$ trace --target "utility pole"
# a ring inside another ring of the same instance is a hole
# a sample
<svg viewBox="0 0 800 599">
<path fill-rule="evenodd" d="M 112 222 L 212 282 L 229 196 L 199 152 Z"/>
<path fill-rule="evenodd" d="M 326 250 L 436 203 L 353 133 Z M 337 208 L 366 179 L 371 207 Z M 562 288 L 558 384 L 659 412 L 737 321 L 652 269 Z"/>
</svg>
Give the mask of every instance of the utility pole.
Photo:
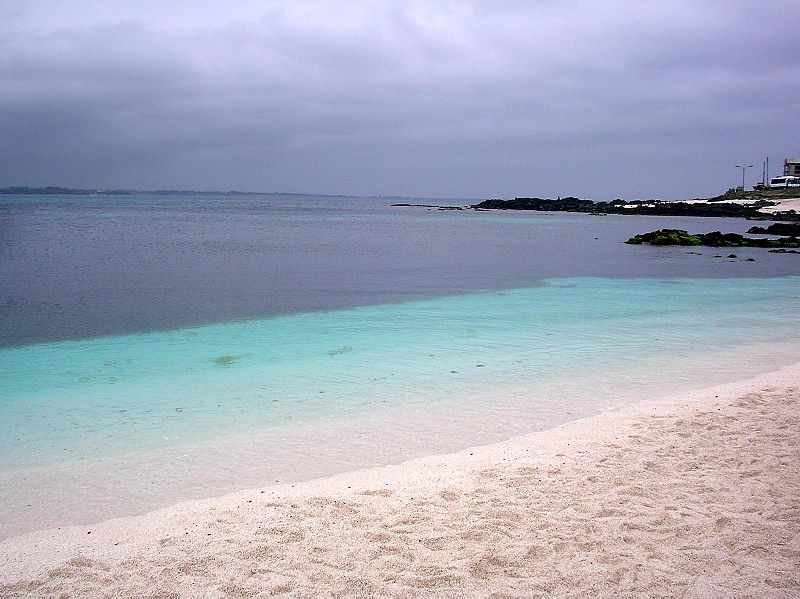
<svg viewBox="0 0 800 599">
<path fill-rule="evenodd" d="M 743 193 L 745 190 L 745 173 L 747 168 L 751 168 L 755 165 L 751 164 L 749 165 L 735 165 L 736 168 L 740 168 L 742 171 L 742 184 L 741 188 Z"/>
</svg>

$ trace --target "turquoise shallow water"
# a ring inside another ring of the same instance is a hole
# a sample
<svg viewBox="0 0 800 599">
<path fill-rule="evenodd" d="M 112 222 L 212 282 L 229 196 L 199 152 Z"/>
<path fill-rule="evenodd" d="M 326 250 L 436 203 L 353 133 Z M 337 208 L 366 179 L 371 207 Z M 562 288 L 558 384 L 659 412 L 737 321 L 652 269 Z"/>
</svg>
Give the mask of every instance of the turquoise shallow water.
<svg viewBox="0 0 800 599">
<path fill-rule="evenodd" d="M 511 383 L 530 391 L 525 413 L 536 415 L 537 389 L 549 395 L 568 382 L 613 372 L 622 364 L 632 371 L 663 356 L 697 357 L 750 343 L 800 339 L 800 277 L 783 277 L 759 279 L 681 279 L 553 278 L 535 287 L 474 293 L 428 300 L 309 313 L 148 333 L 39 344 L 0 350 L 0 378 L 3 382 L 0 428 L 0 471 L 109 458 L 250 434 L 262 434 L 280 426 L 311 427 L 333 421 L 402 409 L 426 410 L 443 401 L 465 409 L 485 390 Z M 541 402 L 542 418 L 558 408 L 558 402 Z M 591 412 L 591 389 L 586 388 L 585 408 Z"/>
</svg>

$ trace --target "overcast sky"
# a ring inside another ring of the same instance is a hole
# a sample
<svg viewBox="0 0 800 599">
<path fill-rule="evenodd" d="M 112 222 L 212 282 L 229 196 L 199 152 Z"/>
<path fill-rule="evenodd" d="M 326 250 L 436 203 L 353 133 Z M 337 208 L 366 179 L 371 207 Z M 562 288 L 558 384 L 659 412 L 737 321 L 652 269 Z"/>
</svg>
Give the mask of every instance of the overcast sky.
<svg viewBox="0 0 800 599">
<path fill-rule="evenodd" d="M 748 174 L 748 184 L 760 178 L 762 160 L 769 154 L 775 173 L 784 157 L 800 155 L 800 3 L 796 1 L 589 2 L 548 0 L 475 2 L 285 1 L 150 2 L 121 0 L 1 0 L 0 5 L 0 185 L 244 190 L 455 197 L 492 197 L 576 195 L 598 199 L 649 197 L 677 198 L 718 194 L 742 177 L 733 165 L 744 161 L 757 164 Z"/>
</svg>

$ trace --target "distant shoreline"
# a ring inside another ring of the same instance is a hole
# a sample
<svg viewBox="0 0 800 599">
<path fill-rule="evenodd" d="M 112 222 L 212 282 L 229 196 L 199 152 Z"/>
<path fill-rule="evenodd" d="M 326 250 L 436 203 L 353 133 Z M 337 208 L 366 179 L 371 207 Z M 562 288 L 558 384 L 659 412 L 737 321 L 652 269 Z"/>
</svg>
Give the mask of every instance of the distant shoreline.
<svg viewBox="0 0 800 599">
<path fill-rule="evenodd" d="M 58 195 L 121 196 L 223 196 L 236 197 L 240 196 L 253 197 L 292 197 L 303 198 L 308 197 L 342 199 L 354 198 L 365 199 L 381 199 L 389 201 L 410 200 L 417 200 L 421 198 L 397 195 L 359 195 L 303 192 L 216 190 L 168 190 L 162 189 L 154 190 L 118 189 L 85 189 L 56 186 L 35 187 L 21 186 L 0 187 L 0 195 Z M 432 200 L 454 201 L 477 200 L 473 198 L 427 197 L 423 199 Z"/>
<path fill-rule="evenodd" d="M 609 202 L 588 200 L 570 196 L 556 198 L 518 197 L 509 200 L 497 199 L 487 199 L 474 204 L 461 206 L 406 202 L 392 203 L 391 207 L 417 207 L 442 210 L 503 210 L 582 213 L 598 216 L 615 215 L 677 216 L 692 217 L 729 217 L 762 220 L 800 221 L 800 215 L 796 205 L 800 200 L 800 190 L 782 189 L 761 191 L 740 191 L 730 190 L 725 194 L 708 198 L 697 198 L 686 200 L 627 200 L 617 199 Z M 291 197 L 362 198 L 393 200 L 411 200 L 418 199 L 402 196 L 357 196 L 341 194 L 318 194 L 287 192 L 255 192 L 231 190 L 227 191 L 103 189 L 80 189 L 55 186 L 37 187 L 13 186 L 0 189 L 0 195 L 147 196 L 185 196 L 268 197 L 287 196 Z M 450 201 L 455 198 L 430 198 Z"/>
<path fill-rule="evenodd" d="M 477 211 L 496 210 L 581 213 L 595 216 L 622 215 L 701 217 L 727 217 L 763 220 L 800 221 L 799 202 L 800 190 L 777 190 L 754 192 L 731 192 L 710 198 L 698 198 L 687 200 L 637 200 L 627 201 L 619 199 L 609 202 L 597 202 L 570 196 L 556 198 L 518 197 L 510 200 L 496 199 L 485 200 L 476 204 L 457 207 L 407 203 L 391 204 L 395 207 L 417 207 L 442 210 L 472 210 Z"/>
<path fill-rule="evenodd" d="M 187 190 L 144 190 L 122 189 L 81 189 L 56 186 L 37 187 L 13 186 L 0 188 L 0 195 L 101 195 L 105 196 L 132 195 L 216 195 L 237 196 L 297 196 L 301 197 L 310 196 L 330 197 L 335 198 L 358 197 L 341 194 L 318 194 L 287 192 L 254 192 L 231 190 L 227 191 L 211 190 L 207 191 Z"/>
<path fill-rule="evenodd" d="M 470 207 L 477 210 L 497 209 L 504 210 L 523 210 L 585 213 L 600 216 L 611 214 L 619 215 L 674 216 L 705 217 L 733 217 L 753 219 L 800 220 L 800 216 L 795 209 L 781 210 L 781 203 L 786 200 L 794 200 L 800 192 L 794 191 L 788 193 L 782 190 L 778 192 L 740 193 L 729 193 L 711 198 L 699 198 L 679 201 L 645 200 L 626 201 L 619 199 L 609 202 L 597 202 L 571 197 L 549 199 L 520 197 L 512 200 L 486 200 Z"/>
</svg>

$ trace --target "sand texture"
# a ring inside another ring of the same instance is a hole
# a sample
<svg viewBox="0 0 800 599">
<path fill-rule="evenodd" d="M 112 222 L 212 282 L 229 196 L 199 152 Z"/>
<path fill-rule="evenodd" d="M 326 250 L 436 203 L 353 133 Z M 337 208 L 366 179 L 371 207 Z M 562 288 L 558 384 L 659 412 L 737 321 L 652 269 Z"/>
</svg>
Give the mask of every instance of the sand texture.
<svg viewBox="0 0 800 599">
<path fill-rule="evenodd" d="M 191 502 L 136 517 L 112 520 L 94 526 L 36 532 L 0 543 L 0 596 L 146 597 L 291 596 L 382 596 L 523 597 L 540 596 L 800 597 L 800 368 L 794 366 L 751 380 L 667 400 L 641 404 L 507 442 L 306 483 L 250 490 L 211 500 Z"/>
<path fill-rule="evenodd" d="M 796 211 L 800 211 L 800 198 L 785 198 L 787 199 L 776 200 L 778 205 L 770 206 L 759 209 L 760 212 L 771 213 L 794 210 Z"/>
</svg>

